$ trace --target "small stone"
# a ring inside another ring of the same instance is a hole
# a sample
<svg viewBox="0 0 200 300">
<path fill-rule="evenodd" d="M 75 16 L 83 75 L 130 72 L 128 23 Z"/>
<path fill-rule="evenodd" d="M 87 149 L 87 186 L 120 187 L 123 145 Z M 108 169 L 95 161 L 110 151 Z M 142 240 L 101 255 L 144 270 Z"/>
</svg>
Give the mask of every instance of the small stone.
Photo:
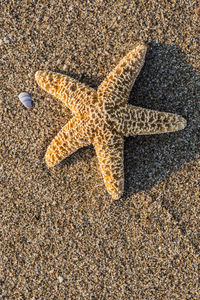
<svg viewBox="0 0 200 300">
<path fill-rule="evenodd" d="M 64 279 L 62 276 L 58 276 L 58 279 L 59 283 L 62 283 Z"/>
<path fill-rule="evenodd" d="M 9 37 L 5 37 L 4 40 L 5 43 L 8 44 L 10 43 L 10 41 Z"/>
<path fill-rule="evenodd" d="M 199 16 L 200 14 L 200 8 L 199 6 L 196 10 L 196 12 Z"/>
</svg>

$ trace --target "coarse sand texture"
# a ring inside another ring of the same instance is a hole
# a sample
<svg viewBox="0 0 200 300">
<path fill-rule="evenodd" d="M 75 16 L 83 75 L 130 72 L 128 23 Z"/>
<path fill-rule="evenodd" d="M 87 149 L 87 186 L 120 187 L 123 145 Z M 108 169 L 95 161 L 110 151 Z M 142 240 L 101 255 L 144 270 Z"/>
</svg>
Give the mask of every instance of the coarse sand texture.
<svg viewBox="0 0 200 300">
<path fill-rule="evenodd" d="M 199 100 L 200 66 L 198 1 L 184 0 L 109 0 L 21 1 L 2 0 L 0 6 L 0 300 L 194 300 L 199 299 L 200 207 L 200 148 L 199 121 L 200 111 Z"/>
</svg>

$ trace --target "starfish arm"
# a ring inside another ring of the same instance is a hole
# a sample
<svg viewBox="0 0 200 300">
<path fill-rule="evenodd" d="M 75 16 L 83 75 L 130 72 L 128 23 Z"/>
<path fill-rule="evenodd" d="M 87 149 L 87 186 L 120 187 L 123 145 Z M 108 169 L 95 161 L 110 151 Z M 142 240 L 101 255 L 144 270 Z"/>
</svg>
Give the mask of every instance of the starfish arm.
<svg viewBox="0 0 200 300">
<path fill-rule="evenodd" d="M 115 103 L 113 104 L 127 103 L 130 92 L 133 85 L 140 71 L 144 64 L 146 52 L 148 46 L 143 43 L 138 43 L 135 48 L 124 57 L 120 62 L 114 69 L 101 84 L 98 89 L 97 93 L 99 98 L 104 102 L 109 102 L 113 100 Z"/>
<path fill-rule="evenodd" d="M 122 110 L 120 115 L 122 120 L 118 124 L 117 130 L 122 131 L 125 136 L 134 135 L 158 134 L 163 133 L 181 130 L 185 128 L 186 124 L 186 120 L 181 116 L 176 114 L 156 111 L 133 106 L 131 105 L 126 105 Z"/>
<path fill-rule="evenodd" d="M 124 150 L 123 137 L 120 135 L 116 135 L 111 138 L 107 140 L 102 140 L 102 137 L 97 137 L 93 143 L 96 151 L 101 172 L 103 176 L 104 182 L 108 192 L 112 197 L 114 199 L 119 199 L 123 193 L 124 183 L 123 157 Z"/>
<path fill-rule="evenodd" d="M 48 167 L 52 167 L 54 166 L 73 153 L 81 147 L 89 145 L 91 143 L 86 139 L 85 134 L 85 126 L 81 120 L 75 117 L 73 117 L 60 131 L 57 135 L 52 141 L 47 150 L 45 157 L 46 163 Z"/>
<path fill-rule="evenodd" d="M 88 105 L 96 101 L 97 97 L 97 93 L 95 90 L 80 83 L 74 79 L 68 76 L 53 72 L 45 71 L 36 71 L 35 78 L 40 87 L 42 88 L 50 94 L 61 100 L 74 114 L 84 113 L 88 103 Z"/>
</svg>

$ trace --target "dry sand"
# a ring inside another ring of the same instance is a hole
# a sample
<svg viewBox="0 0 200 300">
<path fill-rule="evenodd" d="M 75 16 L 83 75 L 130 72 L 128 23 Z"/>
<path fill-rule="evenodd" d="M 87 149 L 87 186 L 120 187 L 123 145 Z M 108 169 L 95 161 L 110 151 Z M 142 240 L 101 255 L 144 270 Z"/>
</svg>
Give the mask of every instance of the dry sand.
<svg viewBox="0 0 200 300">
<path fill-rule="evenodd" d="M 200 84 L 199 67 L 200 58 L 199 47 L 199 27 L 200 17 L 197 13 L 197 2 L 189 0 L 169 0 L 105 1 L 101 0 L 93 1 L 20 1 L 2 0 L 0 15 L 0 68 L 1 150 L 0 247 L 0 299 L 199 299 L 199 228 L 200 210 L 199 187 L 200 175 L 199 96 L 196 91 Z M 121 200 L 113 201 L 106 191 L 98 167 L 96 155 L 92 147 L 81 149 L 55 168 L 48 170 L 43 159 L 47 146 L 58 131 L 71 117 L 71 113 L 60 103 L 39 88 L 34 80 L 36 70 L 44 69 L 66 73 L 96 89 L 109 72 L 134 45 L 136 41 L 146 41 L 150 46 L 144 67 L 131 93 L 129 102 L 138 106 L 181 114 L 187 119 L 188 125 L 185 130 L 169 134 L 131 137 L 125 140 L 125 192 Z M 18 94 L 23 91 L 32 93 L 34 108 L 28 111 L 19 101 Z"/>
</svg>

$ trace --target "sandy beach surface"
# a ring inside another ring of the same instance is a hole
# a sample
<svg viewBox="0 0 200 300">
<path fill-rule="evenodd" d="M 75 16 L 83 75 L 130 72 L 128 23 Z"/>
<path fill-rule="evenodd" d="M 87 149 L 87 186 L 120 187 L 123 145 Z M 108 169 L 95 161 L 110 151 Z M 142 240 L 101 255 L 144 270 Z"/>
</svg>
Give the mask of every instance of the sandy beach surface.
<svg viewBox="0 0 200 300">
<path fill-rule="evenodd" d="M 159 299 L 199 299 L 200 193 L 199 189 L 200 177 L 200 110 L 199 98 L 200 75 L 199 28 L 200 16 L 197 11 L 198 2 L 189 0 L 154 0 L 76 1 L 32 1 L 1 1 L 0 18 L 0 154 L 0 299 Z M 65 106 L 42 90 L 35 81 L 34 75 L 37 70 L 49 70 L 66 74 L 96 89 L 121 58 L 131 50 L 138 41 L 145 41 L 149 46 L 145 64 L 131 92 L 129 103 L 147 108 L 180 114 L 187 119 L 188 125 L 183 131 L 168 134 L 147 136 L 134 136 L 125 139 L 125 189 L 122 199 L 114 201 L 108 194 L 103 182 L 94 148 L 90 146 L 79 150 L 54 168 L 48 169 L 44 160 L 46 149 L 52 139 L 73 115 Z M 22 91 L 32 94 L 33 108 L 27 111 L 17 97 Z"/>
</svg>

